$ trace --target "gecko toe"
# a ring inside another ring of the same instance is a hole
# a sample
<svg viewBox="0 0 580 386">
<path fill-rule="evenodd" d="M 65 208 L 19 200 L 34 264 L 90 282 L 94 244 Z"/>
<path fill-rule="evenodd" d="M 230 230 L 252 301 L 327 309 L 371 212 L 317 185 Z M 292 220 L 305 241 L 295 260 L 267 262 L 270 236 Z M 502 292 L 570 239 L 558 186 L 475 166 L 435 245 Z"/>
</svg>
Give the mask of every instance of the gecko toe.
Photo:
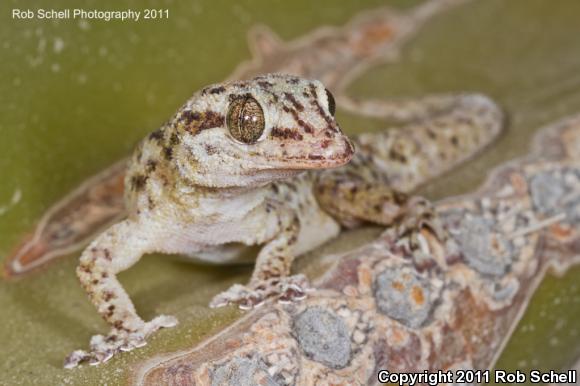
<svg viewBox="0 0 580 386">
<path fill-rule="evenodd" d="M 105 350 L 107 351 L 90 353 L 88 354 L 89 356 L 84 360 L 88 361 L 89 365 L 94 366 L 101 364 L 106 362 L 112 358 L 114 354 L 114 350 Z"/>
<path fill-rule="evenodd" d="M 158 330 L 162 328 L 170 328 L 176 326 L 178 322 L 177 318 L 167 315 L 159 315 L 147 323 L 146 324 L 144 329 L 145 335 L 149 335 Z"/>
<path fill-rule="evenodd" d="M 310 287 L 307 278 L 303 275 L 296 275 L 285 277 L 278 277 L 266 280 L 254 281 L 247 286 L 243 286 L 236 284 L 226 291 L 214 297 L 210 304 L 210 308 L 215 308 L 230 305 L 236 305 L 243 310 L 248 310 L 262 306 L 267 299 L 276 299 L 282 303 L 288 303 L 301 300 L 305 298 Z"/>
<path fill-rule="evenodd" d="M 159 329 L 164 328 L 172 327 L 178 324 L 176 317 L 161 315 L 148 322 L 143 324 L 142 328 L 137 331 L 128 332 L 121 330 L 113 329 L 109 335 L 96 335 L 91 338 L 89 351 L 77 350 L 70 354 L 65 360 L 64 367 L 68 369 L 74 368 L 84 363 L 94 366 L 104 363 L 111 359 L 114 355 L 120 352 L 127 352 L 145 346 L 147 343 L 146 338 Z"/>
<path fill-rule="evenodd" d="M 259 306 L 264 301 L 264 297 L 261 295 L 262 289 L 255 290 L 249 287 L 248 287 L 237 284 L 231 287 L 227 290 L 215 296 L 210 303 L 210 308 L 217 308 L 229 305 L 236 305 L 243 310 L 249 310 Z"/>
<path fill-rule="evenodd" d="M 265 299 L 256 292 L 251 292 L 245 297 L 240 299 L 236 302 L 238 306 L 239 309 L 244 310 L 251 310 L 251 309 L 260 307 L 263 303 Z"/>
<path fill-rule="evenodd" d="M 86 351 L 82 350 L 76 350 L 67 356 L 64 362 L 64 368 L 69 369 L 71 369 L 78 366 L 81 362 L 85 361 L 88 357 L 88 353 Z"/>
<path fill-rule="evenodd" d="M 278 299 L 278 303 L 286 304 L 290 303 L 294 301 L 299 301 L 305 299 L 307 296 L 306 291 L 302 288 L 294 285 L 288 287 L 280 296 Z"/>
</svg>

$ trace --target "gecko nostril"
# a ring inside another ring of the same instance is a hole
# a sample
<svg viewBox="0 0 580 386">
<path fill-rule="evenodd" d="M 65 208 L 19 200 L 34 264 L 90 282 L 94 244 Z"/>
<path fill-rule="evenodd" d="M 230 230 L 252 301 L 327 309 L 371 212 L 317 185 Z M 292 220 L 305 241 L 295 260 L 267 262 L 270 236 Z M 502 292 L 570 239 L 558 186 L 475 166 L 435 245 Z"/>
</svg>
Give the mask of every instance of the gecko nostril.
<svg viewBox="0 0 580 386">
<path fill-rule="evenodd" d="M 349 157 L 353 155 L 355 151 L 355 147 L 353 142 L 350 139 L 346 138 L 344 139 L 345 147 L 345 154 L 348 158 Z"/>
<path fill-rule="evenodd" d="M 332 122 L 328 122 L 327 129 L 329 131 L 336 133 L 342 134 L 342 131 L 339 125 L 336 121 L 330 121 Z"/>
</svg>

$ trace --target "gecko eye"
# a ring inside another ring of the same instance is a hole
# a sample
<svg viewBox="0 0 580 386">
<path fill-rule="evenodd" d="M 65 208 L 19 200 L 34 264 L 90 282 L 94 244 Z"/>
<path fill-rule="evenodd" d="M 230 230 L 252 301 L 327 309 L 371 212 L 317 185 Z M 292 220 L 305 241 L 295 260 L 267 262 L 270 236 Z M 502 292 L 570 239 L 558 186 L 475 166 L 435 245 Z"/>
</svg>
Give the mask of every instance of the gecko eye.
<svg viewBox="0 0 580 386">
<path fill-rule="evenodd" d="M 237 97 L 232 101 L 228 109 L 226 123 L 231 135 L 238 141 L 248 144 L 253 144 L 258 140 L 264 131 L 265 125 L 264 113 L 259 103 L 253 98 L 249 96 Z"/>
<path fill-rule="evenodd" d="M 334 98 L 330 91 L 327 89 L 325 89 L 328 101 L 328 108 L 332 116 L 334 116 L 335 115 L 336 107 L 335 99 Z"/>
</svg>

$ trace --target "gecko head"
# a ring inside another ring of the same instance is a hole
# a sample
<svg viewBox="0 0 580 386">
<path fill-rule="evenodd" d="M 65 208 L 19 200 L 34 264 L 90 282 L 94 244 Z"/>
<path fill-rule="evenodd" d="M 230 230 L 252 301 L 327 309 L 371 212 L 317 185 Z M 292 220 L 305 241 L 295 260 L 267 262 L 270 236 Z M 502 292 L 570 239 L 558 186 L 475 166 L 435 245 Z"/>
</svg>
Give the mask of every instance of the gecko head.
<svg viewBox="0 0 580 386">
<path fill-rule="evenodd" d="M 269 74 L 246 81 L 231 82 L 207 87 L 196 94 L 177 114 L 170 126 L 180 140 L 174 151 L 174 160 L 181 175 L 189 177 L 197 184 L 217 187 L 257 185 L 294 175 L 304 170 L 338 167 L 349 162 L 354 153 L 353 144 L 342 132 L 334 117 L 335 103 L 331 93 L 318 81 L 306 80 L 295 76 L 279 74 Z"/>
</svg>

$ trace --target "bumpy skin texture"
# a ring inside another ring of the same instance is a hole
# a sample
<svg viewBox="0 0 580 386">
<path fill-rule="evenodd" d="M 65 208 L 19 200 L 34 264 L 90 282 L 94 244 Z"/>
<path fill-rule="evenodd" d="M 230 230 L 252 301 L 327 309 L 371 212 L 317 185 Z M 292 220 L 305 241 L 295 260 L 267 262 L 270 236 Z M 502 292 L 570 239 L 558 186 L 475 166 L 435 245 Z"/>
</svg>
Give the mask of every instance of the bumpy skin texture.
<svg viewBox="0 0 580 386">
<path fill-rule="evenodd" d="M 242 62 L 227 79 L 232 80 L 248 79 L 264 73 L 287 73 L 302 77 L 320 80 L 335 95 L 339 109 L 347 110 L 354 116 L 373 117 L 390 121 L 405 122 L 424 120 L 453 105 L 459 106 L 466 95 L 431 95 L 417 100 L 413 98 L 397 98 L 393 100 L 356 100 L 347 91 L 349 84 L 367 69 L 380 63 L 396 61 L 402 48 L 420 31 L 427 21 L 439 14 L 461 4 L 467 0 L 428 0 L 404 11 L 383 7 L 364 11 L 356 15 L 342 27 L 320 27 L 290 41 L 284 42 L 271 30 L 265 26 L 254 26 L 249 31 L 248 42 L 252 52 L 251 60 Z M 87 244 L 103 229 L 126 216 L 123 198 L 123 183 L 128 159 L 123 160 L 87 180 L 76 189 L 51 207 L 41 219 L 33 233 L 26 236 L 5 260 L 4 275 L 9 278 L 20 277 L 60 257 L 82 249 Z M 432 175 L 426 174 L 419 182 L 424 182 Z M 450 166 L 450 162 L 444 161 L 443 165 Z"/>
<path fill-rule="evenodd" d="M 406 195 L 423 183 L 445 172 L 476 154 L 501 132 L 503 119 L 501 111 L 489 98 L 478 94 L 460 94 L 452 96 L 429 97 L 406 103 L 411 123 L 403 124 L 378 133 L 365 133 L 353 138 L 357 149 L 353 159 L 346 167 L 323 171 L 317 181 L 316 194 L 322 206 L 345 226 L 359 225 L 360 221 L 388 225 L 405 213 Z M 359 102 L 359 108 L 366 109 L 381 102 Z M 405 108 L 401 108 L 401 114 L 405 114 Z"/>
<path fill-rule="evenodd" d="M 354 154 L 353 144 L 341 131 L 329 110 L 329 95 L 321 83 L 284 75 L 267 75 L 250 80 L 210 86 L 195 94 L 165 126 L 149 135 L 136 149 L 130 163 L 125 182 L 126 202 L 129 214 L 128 218 L 112 226 L 88 246 L 81 256 L 77 275 L 102 317 L 114 328 L 108 337 L 95 336 L 91 343 L 92 352 L 75 351 L 66 361 L 66 366 L 71 367 L 86 359 L 96 363 L 109 359 L 117 350 L 128 350 L 143 344 L 147 336 L 159 328 L 175 325 L 177 321 L 171 317 L 161 316 L 145 323 L 138 315 L 130 299 L 116 278 L 116 274 L 135 264 L 143 254 L 153 252 L 175 253 L 200 256 L 213 261 L 222 261 L 234 258 L 236 254 L 211 251 L 226 243 L 263 244 L 249 288 L 262 291 L 261 296 L 282 292 L 288 296 L 301 296 L 304 277 L 288 278 L 291 262 L 296 254 L 313 248 L 339 233 L 339 225 L 318 206 L 311 188 L 313 175 L 300 173 L 306 170 L 340 166 L 348 162 Z M 240 98 L 250 97 L 259 104 L 263 113 L 264 130 L 256 143 L 246 144 L 234 139 L 226 122 L 230 105 Z M 257 301 L 256 292 L 236 287 L 229 295 L 216 299 L 214 306 L 236 301 L 251 305 Z M 292 181 L 272 182 L 296 176 Z"/>
<path fill-rule="evenodd" d="M 146 323 L 140 317 L 115 275 L 135 264 L 143 254 L 153 252 L 176 253 L 217 262 L 225 262 L 239 258 L 242 245 L 263 244 L 251 279 L 247 286 L 236 285 L 213 299 L 212 307 L 235 303 L 244 308 L 251 308 L 270 296 L 285 301 L 303 297 L 308 284 L 302 275 L 289 276 L 294 257 L 318 246 L 336 236 L 342 226 L 355 226 L 366 221 L 388 225 L 405 215 L 405 222 L 397 225 L 400 234 L 412 233 L 426 226 L 437 231 L 429 205 L 423 200 L 407 200 L 404 194 L 428 177 L 435 176 L 475 153 L 500 132 L 502 116 L 496 106 L 483 96 L 458 96 L 434 111 L 433 117 L 382 133 L 361 135 L 357 140 L 359 150 L 351 163 L 341 168 L 353 158 L 354 146 L 340 130 L 335 120 L 332 96 L 321 83 L 288 75 L 272 74 L 245 81 L 210 86 L 195 94 L 163 127 L 149 135 L 136 149 L 130 163 L 125 182 L 126 203 L 129 216 L 103 233 L 83 252 L 77 272 L 80 281 L 101 315 L 113 328 L 109 336 L 93 336 L 90 352 L 76 351 L 68 357 L 65 366 L 72 367 L 83 361 L 101 363 L 119 351 L 127 351 L 145 344 L 146 337 L 160 328 L 176 325 L 176 318 L 162 315 Z M 240 122 L 228 115 L 232 105 L 239 105 L 239 98 L 249 98 L 258 103 L 263 113 L 264 131 L 255 143 L 241 143 L 232 136 L 232 122 Z"/>
</svg>

